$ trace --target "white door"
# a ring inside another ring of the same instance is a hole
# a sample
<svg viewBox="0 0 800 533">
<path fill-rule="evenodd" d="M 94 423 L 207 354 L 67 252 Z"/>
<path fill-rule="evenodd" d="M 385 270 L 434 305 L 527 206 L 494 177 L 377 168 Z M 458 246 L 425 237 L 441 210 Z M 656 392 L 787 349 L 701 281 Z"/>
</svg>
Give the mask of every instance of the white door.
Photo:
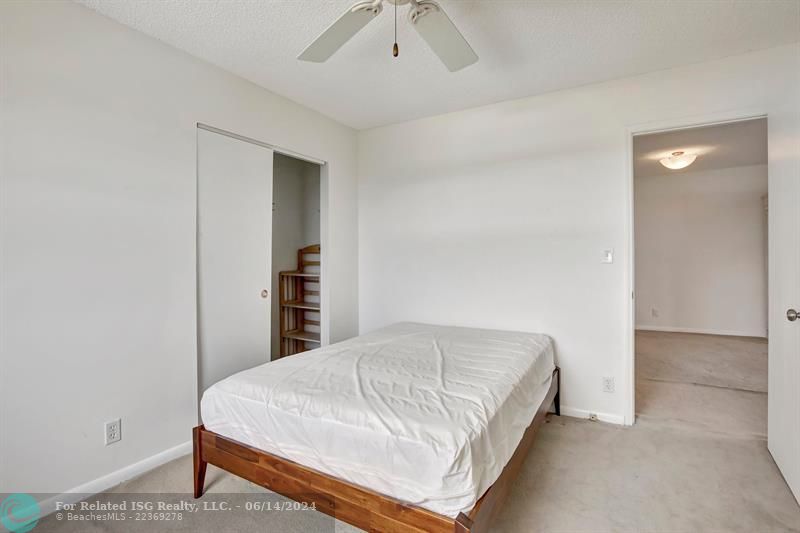
<svg viewBox="0 0 800 533">
<path fill-rule="evenodd" d="M 198 128 L 198 252 L 198 377 L 200 394 L 212 384 L 239 371 L 268 362 L 270 358 L 270 300 L 273 296 L 266 291 L 270 288 L 271 263 L 273 150 Z"/>
<path fill-rule="evenodd" d="M 791 132 L 796 131 L 789 122 L 770 119 L 769 124 L 769 301 L 768 447 L 796 499 L 800 500 L 800 319 L 790 320 L 786 313 L 792 310 L 800 311 L 800 141 Z"/>
</svg>

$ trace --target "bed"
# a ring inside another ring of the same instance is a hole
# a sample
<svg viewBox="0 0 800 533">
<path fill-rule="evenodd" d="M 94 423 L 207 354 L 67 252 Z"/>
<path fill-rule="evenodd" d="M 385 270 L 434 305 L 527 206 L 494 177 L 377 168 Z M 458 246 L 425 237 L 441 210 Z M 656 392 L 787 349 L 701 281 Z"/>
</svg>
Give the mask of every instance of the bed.
<svg viewBox="0 0 800 533">
<path fill-rule="evenodd" d="M 336 344 L 289 357 L 235 374 L 207 389 L 201 401 L 202 426 L 195 428 L 195 497 L 201 497 L 207 462 L 290 497 L 316 503 L 317 509 L 368 531 L 485 531 L 508 490 L 550 405 L 559 410 L 558 394 L 560 375 L 554 361 L 552 340 L 545 335 L 409 323 L 400 323 Z"/>
</svg>

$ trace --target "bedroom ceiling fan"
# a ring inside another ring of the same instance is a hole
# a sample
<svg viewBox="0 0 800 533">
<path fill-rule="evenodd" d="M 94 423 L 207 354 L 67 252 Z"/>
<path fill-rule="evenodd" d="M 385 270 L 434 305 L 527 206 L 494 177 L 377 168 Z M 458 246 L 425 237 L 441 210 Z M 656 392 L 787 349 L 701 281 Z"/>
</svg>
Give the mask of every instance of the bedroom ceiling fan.
<svg viewBox="0 0 800 533">
<path fill-rule="evenodd" d="M 322 63 L 328 59 L 359 31 L 382 12 L 384 1 L 394 5 L 395 14 L 395 42 L 396 38 L 397 7 L 410 3 L 409 20 L 412 25 L 451 72 L 460 70 L 476 62 L 479 58 L 441 7 L 432 0 L 369 0 L 356 3 L 327 29 L 298 56 L 299 60 Z M 393 48 L 393 54 L 396 58 L 399 51 L 396 41 Z"/>
</svg>

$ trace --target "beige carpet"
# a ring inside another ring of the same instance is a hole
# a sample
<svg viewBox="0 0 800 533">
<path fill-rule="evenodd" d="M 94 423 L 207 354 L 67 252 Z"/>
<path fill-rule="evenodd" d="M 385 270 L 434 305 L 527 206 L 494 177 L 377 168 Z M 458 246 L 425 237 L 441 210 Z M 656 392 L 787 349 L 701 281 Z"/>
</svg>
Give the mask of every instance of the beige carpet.
<svg viewBox="0 0 800 533">
<path fill-rule="evenodd" d="M 695 334 L 636 331 L 636 408 L 638 418 L 678 427 L 687 427 L 735 436 L 767 439 L 767 339 Z"/>
<path fill-rule="evenodd" d="M 645 411 L 632 429 L 563 417 L 552 417 L 537 438 L 512 495 L 491 533 L 576 532 L 757 532 L 800 531 L 800 510 L 767 451 L 760 417 L 765 417 L 767 404 L 749 403 L 743 395 L 759 397 L 764 393 L 730 390 L 725 383 L 757 388 L 761 376 L 743 376 L 753 369 L 736 367 L 735 360 L 747 351 L 733 357 L 723 346 L 713 349 L 696 338 L 688 345 L 699 346 L 699 373 L 693 373 L 692 357 L 682 352 L 675 339 L 653 339 L 646 333 L 647 354 L 637 360 L 640 376 L 637 403 Z M 65 523 L 50 515 L 33 531 L 75 532 L 179 531 L 216 532 L 350 532 L 358 530 L 310 511 L 257 513 L 237 510 L 188 514 L 181 522 L 113 522 Z M 191 490 L 191 458 L 186 456 L 114 489 L 124 499 L 136 498 L 130 493 L 178 493 L 172 498 L 195 502 L 187 493 Z M 202 500 L 243 502 L 257 497 L 280 501 L 262 489 L 209 466 L 208 493 Z M 722 353 L 728 378 L 707 370 L 715 349 Z M 653 350 L 653 345 L 670 346 L 670 352 Z M 678 361 L 658 361 L 676 352 Z M 702 378 L 715 386 L 695 385 Z"/>
<path fill-rule="evenodd" d="M 637 379 L 654 379 L 686 383 L 692 383 L 760 392 L 767 392 L 767 340 L 762 338 L 644 331 L 636 331 L 636 361 Z"/>
</svg>

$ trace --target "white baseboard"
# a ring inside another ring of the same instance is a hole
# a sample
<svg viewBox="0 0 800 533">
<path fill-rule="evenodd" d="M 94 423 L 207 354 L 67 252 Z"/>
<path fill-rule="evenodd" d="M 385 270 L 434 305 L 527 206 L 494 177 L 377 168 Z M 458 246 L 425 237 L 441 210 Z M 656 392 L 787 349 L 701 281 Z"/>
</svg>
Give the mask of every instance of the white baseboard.
<svg viewBox="0 0 800 533">
<path fill-rule="evenodd" d="M 766 334 L 763 332 L 749 332 L 722 330 L 698 328 L 691 328 L 664 326 L 636 325 L 635 330 L 669 332 L 704 334 L 713 335 L 736 336 L 765 338 Z"/>
<path fill-rule="evenodd" d="M 89 495 L 93 495 L 104 491 L 147 472 L 168 462 L 192 452 L 192 441 L 190 440 L 106 475 L 39 502 L 42 517 L 54 512 L 58 501 L 67 504 L 76 503 L 84 499 Z"/>
<path fill-rule="evenodd" d="M 611 424 L 624 425 L 624 416 L 620 415 L 605 413 L 596 413 L 591 411 L 565 406 L 561 406 L 561 413 L 562 415 L 576 418 L 589 419 L 594 415 L 597 420 Z"/>
</svg>

